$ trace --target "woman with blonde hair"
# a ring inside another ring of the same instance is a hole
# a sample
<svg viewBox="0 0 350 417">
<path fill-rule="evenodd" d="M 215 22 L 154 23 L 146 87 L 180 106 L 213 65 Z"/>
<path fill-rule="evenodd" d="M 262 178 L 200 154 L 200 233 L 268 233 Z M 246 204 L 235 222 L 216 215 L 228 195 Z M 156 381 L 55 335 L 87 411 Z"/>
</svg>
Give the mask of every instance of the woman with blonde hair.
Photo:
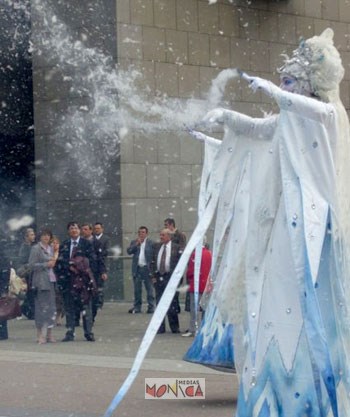
<svg viewBox="0 0 350 417">
<path fill-rule="evenodd" d="M 62 325 L 62 320 L 64 316 L 64 307 L 62 295 L 58 288 L 56 283 L 55 288 L 56 299 L 55 297 L 56 304 L 56 323 L 57 327 Z M 59 251 L 60 241 L 58 237 L 57 236 L 53 236 L 51 243 L 51 244 L 53 251 L 53 256 L 55 260 L 57 260 Z"/>
</svg>

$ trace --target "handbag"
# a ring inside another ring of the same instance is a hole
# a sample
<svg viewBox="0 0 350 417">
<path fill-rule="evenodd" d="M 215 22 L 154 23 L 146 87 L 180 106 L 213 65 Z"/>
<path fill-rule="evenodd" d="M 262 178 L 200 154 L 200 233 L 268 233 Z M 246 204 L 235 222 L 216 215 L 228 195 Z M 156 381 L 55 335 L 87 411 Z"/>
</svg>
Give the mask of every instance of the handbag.
<svg viewBox="0 0 350 417">
<path fill-rule="evenodd" d="M 25 295 L 27 291 L 27 285 L 26 281 L 17 275 L 15 270 L 12 267 L 10 271 L 9 290 L 9 294 L 17 297 L 20 299 L 24 299 Z"/>
<path fill-rule="evenodd" d="M 21 316 L 21 309 L 19 301 L 16 297 L 11 297 L 7 295 L 0 297 L 0 321 L 5 321 L 13 319 Z"/>
</svg>

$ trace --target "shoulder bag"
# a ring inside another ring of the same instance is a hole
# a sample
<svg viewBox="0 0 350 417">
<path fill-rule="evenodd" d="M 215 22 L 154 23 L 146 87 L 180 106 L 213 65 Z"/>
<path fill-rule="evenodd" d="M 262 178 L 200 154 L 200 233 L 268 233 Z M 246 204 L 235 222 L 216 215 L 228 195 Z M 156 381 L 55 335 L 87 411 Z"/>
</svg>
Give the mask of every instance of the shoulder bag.
<svg viewBox="0 0 350 417">
<path fill-rule="evenodd" d="M 20 304 L 18 298 L 9 296 L 10 295 L 6 295 L 1 297 L 0 298 L 0 321 L 4 321 L 13 319 L 21 316 L 21 309 Z"/>
</svg>

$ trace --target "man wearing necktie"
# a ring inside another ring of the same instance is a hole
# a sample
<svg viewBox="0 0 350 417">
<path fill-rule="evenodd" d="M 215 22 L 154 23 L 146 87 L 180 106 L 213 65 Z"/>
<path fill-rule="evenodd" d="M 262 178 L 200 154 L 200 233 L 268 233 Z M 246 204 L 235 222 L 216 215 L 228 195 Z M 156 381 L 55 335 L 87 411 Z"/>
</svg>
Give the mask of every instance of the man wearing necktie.
<svg viewBox="0 0 350 417">
<path fill-rule="evenodd" d="M 132 241 L 127 249 L 127 254 L 133 255 L 132 264 L 132 271 L 134 287 L 134 306 L 129 311 L 130 314 L 141 313 L 142 301 L 142 285 L 144 285 L 146 290 L 148 307 L 146 312 L 151 315 L 154 311 L 154 289 L 150 274 L 150 265 L 152 261 L 153 248 L 153 244 L 152 240 L 148 238 L 148 228 L 144 226 L 140 226 L 138 230 L 138 235 L 136 239 Z"/>
<path fill-rule="evenodd" d="M 167 229 L 163 229 L 160 233 L 160 243 L 156 244 L 154 249 L 151 266 L 152 272 L 152 280 L 154 284 L 156 295 L 156 303 L 158 304 L 160 299 L 175 268 L 182 252 L 179 245 L 171 241 L 171 231 Z M 178 306 L 175 297 L 174 297 L 167 313 L 170 328 L 173 333 L 180 333 L 178 315 Z M 159 328 L 158 333 L 165 333 L 165 319 Z"/>
<path fill-rule="evenodd" d="M 77 222 L 69 222 L 67 228 L 69 239 L 63 242 L 60 247 L 55 269 L 59 288 L 62 293 L 66 317 L 66 325 L 67 331 L 65 336 L 63 342 L 73 341 L 75 336 L 75 318 L 77 310 L 84 311 L 83 319 L 84 335 L 87 341 L 96 341 L 92 332 L 93 321 L 92 316 L 92 302 L 93 290 L 96 286 L 93 276 L 91 272 L 94 268 L 95 257 L 92 243 L 80 236 L 80 228 Z M 83 272 L 80 268 L 80 275 L 86 279 L 80 279 L 81 288 L 77 288 L 75 280 L 77 275 L 76 270 L 76 260 L 83 261 L 85 266 Z"/>
</svg>

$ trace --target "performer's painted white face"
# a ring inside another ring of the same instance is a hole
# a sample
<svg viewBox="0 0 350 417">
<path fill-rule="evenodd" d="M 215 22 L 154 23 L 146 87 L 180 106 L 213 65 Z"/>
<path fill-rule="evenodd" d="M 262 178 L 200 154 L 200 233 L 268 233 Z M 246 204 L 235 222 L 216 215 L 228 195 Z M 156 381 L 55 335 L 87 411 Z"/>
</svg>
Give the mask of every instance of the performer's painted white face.
<svg viewBox="0 0 350 417">
<path fill-rule="evenodd" d="M 299 93 L 299 89 L 300 87 L 298 82 L 297 79 L 291 76 L 283 76 L 281 79 L 281 81 L 280 88 L 286 91 L 294 93 Z"/>
<path fill-rule="evenodd" d="M 286 91 L 307 96 L 311 96 L 311 90 L 308 82 L 304 81 L 301 81 L 294 77 L 290 75 L 284 75 L 281 77 L 281 81 L 280 88 Z"/>
</svg>

